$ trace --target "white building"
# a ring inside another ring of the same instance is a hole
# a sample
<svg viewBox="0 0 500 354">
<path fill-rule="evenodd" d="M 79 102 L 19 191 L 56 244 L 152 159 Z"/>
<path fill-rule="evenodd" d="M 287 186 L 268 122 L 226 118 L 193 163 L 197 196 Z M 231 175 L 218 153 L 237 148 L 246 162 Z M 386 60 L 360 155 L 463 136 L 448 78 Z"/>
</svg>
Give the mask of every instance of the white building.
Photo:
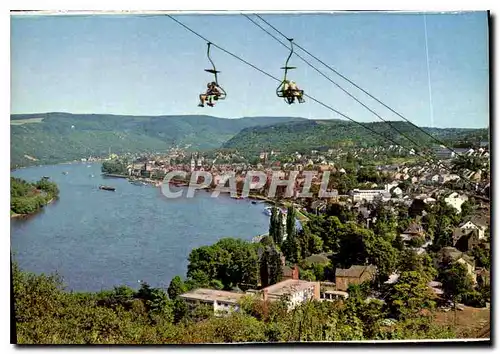
<svg viewBox="0 0 500 354">
<path fill-rule="evenodd" d="M 459 225 L 459 227 L 464 233 L 469 230 L 477 230 L 478 234 L 478 239 L 481 240 L 486 238 L 485 233 L 487 226 L 484 222 L 479 221 L 479 219 L 475 220 L 476 219 L 471 219 Z"/>
<path fill-rule="evenodd" d="M 351 191 L 353 202 L 363 201 L 363 200 L 368 202 L 372 201 L 381 196 L 381 195 L 386 193 L 386 191 L 384 190 L 373 190 L 369 189 L 365 190 L 355 189 Z"/>
<path fill-rule="evenodd" d="M 391 184 L 387 184 L 384 189 L 368 189 L 364 190 L 358 189 L 353 189 L 350 193 L 354 202 L 361 201 L 365 201 L 370 202 L 378 198 L 385 200 L 389 200 L 391 197 L 390 190 L 393 185 Z"/>
<path fill-rule="evenodd" d="M 435 155 L 438 159 L 440 159 L 444 160 L 453 158 L 455 155 L 455 153 L 446 147 L 441 145 L 442 146 L 437 146 L 433 148 L 433 151 Z"/>
<path fill-rule="evenodd" d="M 332 290 L 328 290 L 321 294 L 321 296 L 320 300 L 323 301 L 331 301 L 346 300 L 349 296 L 347 292 L 341 291 Z"/>
<path fill-rule="evenodd" d="M 320 296 L 320 286 L 319 282 L 312 282 L 301 280 L 289 279 L 270 286 L 262 290 L 263 300 L 275 301 L 281 299 L 286 298 L 289 311 L 298 305 L 310 299 L 315 299 L 319 300 Z"/>
<path fill-rule="evenodd" d="M 439 176 L 439 183 L 444 184 L 442 183 L 446 183 L 446 182 L 460 179 L 460 177 L 458 175 L 454 174 L 443 174 Z"/>
<path fill-rule="evenodd" d="M 214 312 L 217 315 L 221 315 L 229 313 L 233 311 L 239 311 L 240 308 L 238 302 L 245 294 L 241 293 L 232 292 L 200 288 L 179 296 L 186 301 L 189 305 L 193 306 L 199 304 L 208 304 L 213 306 Z"/>
<path fill-rule="evenodd" d="M 461 211 L 461 205 L 469 198 L 465 195 L 461 196 L 456 192 L 454 192 L 448 196 L 445 200 L 446 203 L 454 208 L 459 214 Z"/>
<path fill-rule="evenodd" d="M 402 196 L 403 195 L 403 191 L 400 189 L 402 188 L 396 187 L 393 190 L 392 188 L 392 193 L 394 193 L 398 198 Z"/>
</svg>

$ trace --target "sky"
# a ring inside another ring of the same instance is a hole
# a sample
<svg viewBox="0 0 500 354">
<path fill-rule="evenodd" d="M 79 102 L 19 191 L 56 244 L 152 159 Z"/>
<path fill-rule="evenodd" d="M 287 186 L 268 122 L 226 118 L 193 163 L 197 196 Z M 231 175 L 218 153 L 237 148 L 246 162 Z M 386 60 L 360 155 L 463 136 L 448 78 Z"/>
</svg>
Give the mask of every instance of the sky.
<svg viewBox="0 0 500 354">
<path fill-rule="evenodd" d="M 217 103 L 215 107 L 197 108 L 198 96 L 213 77 L 203 70 L 211 67 L 206 55 L 206 42 L 165 16 L 106 15 L 60 16 L 35 16 L 11 15 L 11 113 L 59 112 L 140 115 L 165 115 L 204 114 L 228 118 L 251 116 L 293 116 L 318 119 L 346 119 L 306 98 L 305 104 L 288 105 L 274 94 L 279 83 L 216 48 L 212 48 L 211 55 L 219 73 L 219 83 L 227 92 L 227 99 Z M 423 13 L 345 12 L 329 14 L 262 14 L 264 18 L 297 43 L 419 126 L 481 128 L 489 126 L 488 16 L 486 12 L 426 13 L 429 63 L 426 57 L 426 42 Z M 283 65 L 290 51 L 241 15 L 180 15 L 176 18 L 211 41 L 276 77 L 281 78 Z M 360 122 L 379 121 L 376 117 L 294 55 L 289 64 L 298 68 L 288 74 L 308 94 Z M 361 100 L 387 120 L 402 120 L 309 57 L 310 62 Z M 432 93 L 432 101 L 429 92 L 429 76 Z"/>
</svg>

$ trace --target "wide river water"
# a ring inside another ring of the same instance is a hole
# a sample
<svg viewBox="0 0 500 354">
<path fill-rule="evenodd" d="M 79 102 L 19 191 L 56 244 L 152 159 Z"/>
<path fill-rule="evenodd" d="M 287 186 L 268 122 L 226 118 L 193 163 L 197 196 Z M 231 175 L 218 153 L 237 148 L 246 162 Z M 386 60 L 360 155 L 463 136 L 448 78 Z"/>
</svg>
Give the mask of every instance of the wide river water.
<svg viewBox="0 0 500 354">
<path fill-rule="evenodd" d="M 60 187 L 60 199 L 46 207 L 40 212 L 26 219 L 11 219 L 11 248 L 18 263 L 23 270 L 46 274 L 56 272 L 61 275 L 68 290 L 83 291 L 97 291 L 119 285 L 127 285 L 137 289 L 139 279 L 155 287 L 167 287 L 174 275 L 185 276 L 188 262 L 187 257 L 193 248 L 212 244 L 224 237 L 235 237 L 249 240 L 254 236 L 267 232 L 269 219 L 263 212 L 265 204 L 253 204 L 248 200 L 235 200 L 224 194 L 212 199 L 207 191 L 197 191 L 194 198 L 166 199 L 158 187 L 133 185 L 125 179 L 101 177 L 101 163 L 89 164 L 77 163 L 47 166 L 40 166 L 12 171 L 11 175 L 33 182 L 46 175 Z M 100 184 L 115 186 L 117 191 L 113 192 L 97 189 Z"/>
</svg>

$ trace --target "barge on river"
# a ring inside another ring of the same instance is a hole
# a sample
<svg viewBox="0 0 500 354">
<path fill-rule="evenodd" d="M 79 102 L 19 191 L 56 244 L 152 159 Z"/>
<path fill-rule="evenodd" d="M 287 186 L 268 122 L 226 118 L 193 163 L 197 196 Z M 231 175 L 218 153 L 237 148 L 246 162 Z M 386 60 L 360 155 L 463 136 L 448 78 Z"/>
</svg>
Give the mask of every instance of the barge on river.
<svg viewBox="0 0 500 354">
<path fill-rule="evenodd" d="M 114 191 L 117 189 L 114 187 L 101 185 L 100 184 L 99 189 L 104 190 L 110 191 Z"/>
</svg>

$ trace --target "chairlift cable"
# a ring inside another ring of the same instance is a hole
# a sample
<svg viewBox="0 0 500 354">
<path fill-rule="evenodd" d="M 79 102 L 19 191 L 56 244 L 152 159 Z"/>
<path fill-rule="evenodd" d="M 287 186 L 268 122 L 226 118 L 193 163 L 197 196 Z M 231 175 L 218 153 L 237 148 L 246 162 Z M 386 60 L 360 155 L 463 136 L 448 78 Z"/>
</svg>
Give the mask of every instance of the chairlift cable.
<svg viewBox="0 0 500 354">
<path fill-rule="evenodd" d="M 424 129 L 416 125 L 400 113 L 395 110 L 367 91 L 326 63 L 311 53 L 303 47 L 298 44 L 294 45 L 299 48 L 306 53 L 329 69 L 342 78 L 364 93 L 395 114 L 428 136 L 433 140 L 446 148 L 452 152 L 459 156 L 463 156 L 454 149 L 448 146 L 439 139 L 434 136 L 428 132 Z M 281 35 L 286 38 L 289 38 L 261 16 L 258 14 L 253 14 L 256 16 L 272 28 Z M 298 55 L 297 53 L 294 54 Z"/>
<path fill-rule="evenodd" d="M 391 138 L 386 136 L 367 126 L 353 119 L 347 115 L 322 102 L 315 98 L 309 95 L 304 93 L 304 96 L 312 100 L 335 113 L 370 131 L 375 134 L 391 142 L 396 146 L 400 146 L 428 160 L 432 159 L 415 151 L 402 144 L 398 143 Z M 234 54 L 212 42 L 207 39 L 170 15 L 164 15 L 168 17 L 206 42 L 210 42 L 213 46 L 244 63 L 265 75 L 277 81 L 281 81 L 281 80 L 261 69 L 242 58 Z M 468 182 L 472 184 L 477 184 L 462 176 L 458 176 Z M 443 168 L 449 170 L 440 164 Z"/>
<path fill-rule="evenodd" d="M 416 142 L 398 129 L 394 126 L 393 126 L 391 122 L 386 120 L 373 110 L 341 86 L 336 82 L 329 77 L 318 69 L 308 61 L 299 54 L 295 53 L 295 55 L 316 71 L 332 83 L 357 102 L 381 120 L 386 123 L 401 135 L 414 144 L 417 148 L 422 145 Z M 247 15 L 245 14 L 241 14 L 244 16 L 250 21 L 277 41 L 286 47 L 286 44 L 276 37 Z M 293 53 L 291 51 L 290 55 Z"/>
</svg>

